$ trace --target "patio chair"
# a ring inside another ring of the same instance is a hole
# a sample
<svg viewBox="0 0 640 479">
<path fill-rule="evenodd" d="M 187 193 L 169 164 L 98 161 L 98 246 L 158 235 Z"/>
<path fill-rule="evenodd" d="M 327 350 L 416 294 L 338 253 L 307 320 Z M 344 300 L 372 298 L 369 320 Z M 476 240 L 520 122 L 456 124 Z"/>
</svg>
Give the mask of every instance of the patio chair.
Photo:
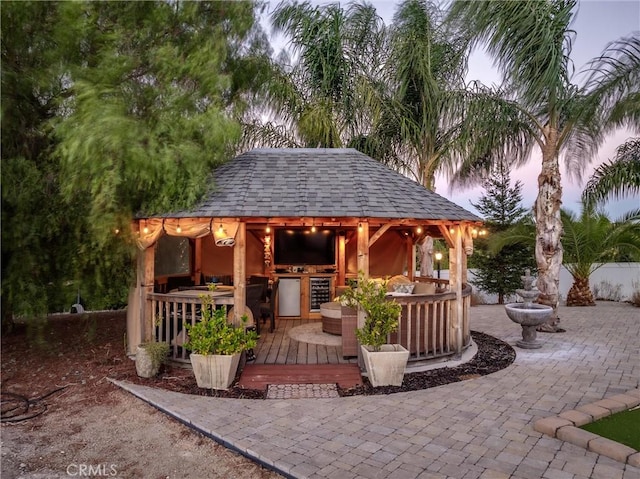
<svg viewBox="0 0 640 479">
<path fill-rule="evenodd" d="M 255 275 L 251 275 L 248 281 L 249 285 L 253 285 L 257 284 L 262 285 L 263 289 L 262 290 L 262 294 L 260 300 L 263 303 L 267 301 L 267 296 L 269 284 L 269 279 L 267 276 Z"/>
<path fill-rule="evenodd" d="M 275 308 L 278 290 L 279 283 L 279 279 L 276 279 L 273 283 L 269 295 L 268 302 L 262 303 L 260 306 L 260 317 L 262 320 L 263 324 L 265 324 L 267 319 L 271 320 L 270 321 L 270 332 L 274 332 L 275 328 Z"/>
<path fill-rule="evenodd" d="M 263 287 L 261 284 L 251 284 L 246 286 L 246 305 L 252 314 L 254 321 L 252 326 L 247 327 L 247 329 L 255 328 L 258 334 L 260 333 L 260 326 L 259 322 L 260 312 L 260 303 Z M 247 350 L 247 361 L 252 361 L 256 359 L 253 349 Z"/>
</svg>

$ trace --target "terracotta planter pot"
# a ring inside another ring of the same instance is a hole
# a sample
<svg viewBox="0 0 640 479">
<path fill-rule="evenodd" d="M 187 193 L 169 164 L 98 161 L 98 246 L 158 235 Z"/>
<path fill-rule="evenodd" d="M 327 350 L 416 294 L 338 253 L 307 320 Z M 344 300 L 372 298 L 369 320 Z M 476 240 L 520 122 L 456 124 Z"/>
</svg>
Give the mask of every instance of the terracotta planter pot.
<svg viewBox="0 0 640 479">
<path fill-rule="evenodd" d="M 191 353 L 190 359 L 198 387 L 203 388 L 225 390 L 229 388 L 235 378 L 241 355 L 241 353 L 233 355 L 203 355 Z"/>
<path fill-rule="evenodd" d="M 373 351 L 369 346 L 361 346 L 363 358 L 370 382 L 374 387 L 390 385 L 401 387 L 405 370 L 409 355 L 409 351 L 401 345 L 397 344 L 392 345 L 382 345 L 380 351 Z"/>
</svg>

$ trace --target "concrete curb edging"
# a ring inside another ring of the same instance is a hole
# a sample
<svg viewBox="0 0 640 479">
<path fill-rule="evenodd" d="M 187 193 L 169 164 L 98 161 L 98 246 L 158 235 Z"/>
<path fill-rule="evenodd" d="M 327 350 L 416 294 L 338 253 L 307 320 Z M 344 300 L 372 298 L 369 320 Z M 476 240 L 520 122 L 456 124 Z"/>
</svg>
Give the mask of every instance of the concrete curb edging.
<svg viewBox="0 0 640 479">
<path fill-rule="evenodd" d="M 630 447 L 579 428 L 581 426 L 622 411 L 630 409 L 640 405 L 640 387 L 621 394 L 579 407 L 574 410 L 566 411 L 557 416 L 553 416 L 537 420 L 533 427 L 536 431 L 559 439 L 620 462 L 640 468 L 640 452 Z"/>
</svg>

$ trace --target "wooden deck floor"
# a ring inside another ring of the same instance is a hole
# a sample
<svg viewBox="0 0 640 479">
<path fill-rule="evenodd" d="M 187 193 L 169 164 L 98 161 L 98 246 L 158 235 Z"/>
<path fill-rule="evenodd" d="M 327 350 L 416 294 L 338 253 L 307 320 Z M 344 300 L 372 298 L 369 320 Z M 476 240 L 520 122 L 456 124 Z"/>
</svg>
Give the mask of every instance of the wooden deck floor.
<svg viewBox="0 0 640 479">
<path fill-rule="evenodd" d="M 316 320 L 288 319 L 278 318 L 276 322 L 276 330 L 270 334 L 268 325 L 261 325 L 260 338 L 257 346 L 254 350 L 257 359 L 252 364 L 357 364 L 357 358 L 343 359 L 342 354 L 342 348 L 299 342 L 290 338 L 288 333 L 293 327 L 307 323 L 321 321 Z"/>
</svg>

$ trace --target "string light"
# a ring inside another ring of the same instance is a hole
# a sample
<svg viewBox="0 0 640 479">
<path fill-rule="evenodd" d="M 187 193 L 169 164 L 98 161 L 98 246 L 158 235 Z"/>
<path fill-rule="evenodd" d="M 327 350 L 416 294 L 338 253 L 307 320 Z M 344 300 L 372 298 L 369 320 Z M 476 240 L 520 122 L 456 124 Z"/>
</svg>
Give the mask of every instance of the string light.
<svg viewBox="0 0 640 479">
<path fill-rule="evenodd" d="M 146 223 L 146 222 L 145 220 L 145 225 L 143 229 L 143 233 L 146 234 L 150 233 L 149 232 L 149 229 Z"/>
<path fill-rule="evenodd" d="M 179 219 L 178 221 L 177 228 L 176 227 L 176 231 L 179 235 L 182 231 L 182 229 L 179 223 Z"/>
<path fill-rule="evenodd" d="M 450 231 L 451 234 L 454 234 L 455 232 L 455 228 L 453 227 L 451 227 L 449 231 Z"/>
<path fill-rule="evenodd" d="M 359 222 L 358 227 L 359 232 L 362 232 L 363 231 L 363 227 L 361 222 L 360 224 Z"/>
<path fill-rule="evenodd" d="M 417 230 L 416 230 L 418 234 L 421 234 L 422 233 L 422 229 L 421 227 L 417 227 Z"/>
<path fill-rule="evenodd" d="M 118 228 L 115 228 L 114 233 L 116 234 L 114 235 L 118 235 L 120 231 Z"/>
<path fill-rule="evenodd" d="M 270 226 L 267 226 L 265 232 L 266 230 L 267 235 L 268 234 L 272 231 L 271 230 Z"/>
</svg>

